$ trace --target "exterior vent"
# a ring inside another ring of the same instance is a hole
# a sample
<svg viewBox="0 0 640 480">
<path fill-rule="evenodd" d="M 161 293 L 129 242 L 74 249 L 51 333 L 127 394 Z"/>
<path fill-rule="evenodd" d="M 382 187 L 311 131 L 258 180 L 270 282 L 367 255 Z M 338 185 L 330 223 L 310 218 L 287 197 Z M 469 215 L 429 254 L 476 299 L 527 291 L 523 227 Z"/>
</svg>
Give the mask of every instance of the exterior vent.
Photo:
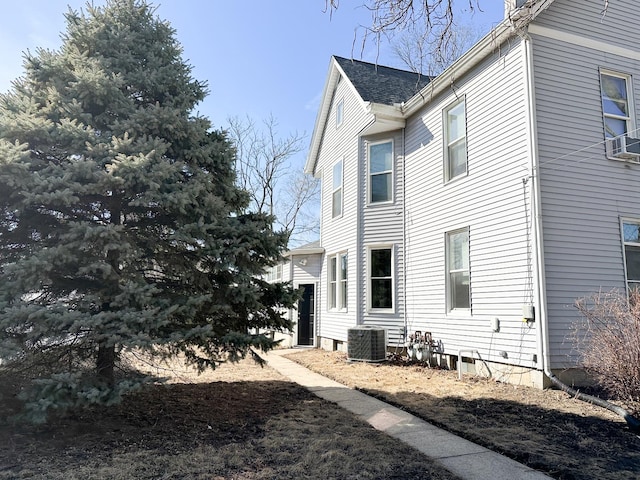
<svg viewBox="0 0 640 480">
<path fill-rule="evenodd" d="M 632 138 L 624 135 L 609 139 L 606 140 L 607 156 L 610 158 L 618 159 L 635 163 L 640 163 L 640 139 Z"/>
<path fill-rule="evenodd" d="M 383 328 L 367 326 L 352 328 L 348 330 L 348 361 L 380 362 L 386 360 L 386 333 Z"/>
</svg>

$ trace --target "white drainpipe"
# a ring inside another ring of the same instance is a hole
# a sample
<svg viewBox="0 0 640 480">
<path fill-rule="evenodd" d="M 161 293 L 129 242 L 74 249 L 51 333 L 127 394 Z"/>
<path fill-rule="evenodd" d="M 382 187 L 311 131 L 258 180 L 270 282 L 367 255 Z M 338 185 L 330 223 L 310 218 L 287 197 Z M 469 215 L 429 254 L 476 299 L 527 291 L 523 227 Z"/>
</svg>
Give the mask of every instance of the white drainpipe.
<svg viewBox="0 0 640 480">
<path fill-rule="evenodd" d="M 577 399 L 603 407 L 619 415 L 626 421 L 629 428 L 635 432 L 640 432 L 640 421 L 623 408 L 599 398 L 579 392 L 563 383 L 551 370 L 547 309 L 545 304 L 547 303 L 544 265 L 544 254 L 542 238 L 542 224 L 539 165 L 535 107 L 534 80 L 534 70 L 532 50 L 532 39 L 526 31 L 522 36 L 524 42 L 525 70 L 525 80 L 527 91 L 528 126 L 529 130 L 532 191 L 533 223 L 535 243 L 537 300 L 535 319 L 537 327 L 539 350 L 544 374 L 559 388 Z"/>
<path fill-rule="evenodd" d="M 528 120 L 527 127 L 528 127 L 531 189 L 532 217 L 532 224 L 534 244 L 535 266 L 534 270 L 536 291 L 535 320 L 537 322 L 538 356 L 541 363 L 543 372 L 548 375 L 551 373 L 550 366 L 550 356 L 548 326 L 546 290 L 543 243 L 539 168 L 538 159 L 539 155 L 537 137 L 534 84 L 534 70 L 532 50 L 532 41 L 527 32 L 522 37 L 524 44 L 524 62 L 526 93 L 526 104 Z"/>
</svg>

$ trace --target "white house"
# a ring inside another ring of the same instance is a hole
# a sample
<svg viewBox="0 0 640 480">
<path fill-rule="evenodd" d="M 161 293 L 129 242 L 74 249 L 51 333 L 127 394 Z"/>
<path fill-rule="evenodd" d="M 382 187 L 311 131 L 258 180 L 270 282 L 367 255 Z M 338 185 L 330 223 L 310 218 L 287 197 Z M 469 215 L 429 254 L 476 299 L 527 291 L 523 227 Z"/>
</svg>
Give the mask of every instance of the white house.
<svg viewBox="0 0 640 480">
<path fill-rule="evenodd" d="M 640 30 L 626 20 L 640 11 L 636 0 L 612 0 L 604 17 L 600 0 L 507 0 L 504 20 L 437 78 L 332 56 L 305 170 L 322 180 L 319 290 L 316 297 L 315 344 L 327 349 L 344 348 L 351 327 L 373 325 L 386 328 L 388 347 L 401 346 L 413 331 L 430 331 L 446 359 L 461 356 L 505 380 L 542 386 L 547 372 L 565 372 L 577 363 L 569 338 L 578 315 L 573 306 L 575 299 L 603 290 L 631 288 L 640 278 L 640 149 L 635 139 L 640 87 L 634 88 L 634 78 L 640 77 Z"/>
</svg>

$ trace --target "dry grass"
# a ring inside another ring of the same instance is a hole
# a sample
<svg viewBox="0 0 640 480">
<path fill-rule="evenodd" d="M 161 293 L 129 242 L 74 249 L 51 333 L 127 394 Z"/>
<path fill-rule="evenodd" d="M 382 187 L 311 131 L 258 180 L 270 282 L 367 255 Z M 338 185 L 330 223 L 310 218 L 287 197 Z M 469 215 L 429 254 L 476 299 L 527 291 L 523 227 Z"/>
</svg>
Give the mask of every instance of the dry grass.
<svg viewBox="0 0 640 480">
<path fill-rule="evenodd" d="M 640 437 L 628 431 L 623 420 L 607 410 L 573 399 L 563 392 L 555 390 L 542 390 L 499 383 L 466 375 L 460 382 L 456 372 L 432 369 L 417 365 L 347 363 L 345 353 L 306 350 L 287 356 L 291 359 L 344 384 L 361 390 L 405 409 L 430 422 L 475 442 L 502 453 L 558 479 L 637 480 L 640 476 Z"/>
<path fill-rule="evenodd" d="M 128 397 L 120 406 L 112 408 L 95 408 L 67 413 L 40 427 L 11 424 L 0 419 L 0 479 L 205 479 L 209 480 L 244 479 L 417 479 L 455 480 L 451 474 L 433 466 L 416 452 L 377 431 L 336 406 L 317 398 L 301 387 L 286 380 L 270 368 L 261 368 L 248 359 L 235 365 L 226 365 L 201 377 L 177 364 L 145 367 L 172 375 L 171 383 L 165 386 L 155 386 Z M 4 419 L 19 406 L 13 401 L 2 401 L 0 405 L 0 417 Z M 4 400 L 11 400 L 4 387 Z"/>
</svg>

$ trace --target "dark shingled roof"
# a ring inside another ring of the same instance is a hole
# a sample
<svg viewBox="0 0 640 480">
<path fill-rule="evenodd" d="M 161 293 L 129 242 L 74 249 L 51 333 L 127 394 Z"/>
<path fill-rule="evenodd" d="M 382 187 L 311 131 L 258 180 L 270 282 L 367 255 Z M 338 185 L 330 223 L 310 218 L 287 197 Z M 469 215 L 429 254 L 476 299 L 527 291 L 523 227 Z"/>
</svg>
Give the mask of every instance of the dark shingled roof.
<svg viewBox="0 0 640 480">
<path fill-rule="evenodd" d="M 355 60 L 334 56 L 336 60 L 356 89 L 364 101 L 390 105 L 404 102 L 411 98 L 430 81 L 430 77 L 412 72 Z"/>
</svg>

